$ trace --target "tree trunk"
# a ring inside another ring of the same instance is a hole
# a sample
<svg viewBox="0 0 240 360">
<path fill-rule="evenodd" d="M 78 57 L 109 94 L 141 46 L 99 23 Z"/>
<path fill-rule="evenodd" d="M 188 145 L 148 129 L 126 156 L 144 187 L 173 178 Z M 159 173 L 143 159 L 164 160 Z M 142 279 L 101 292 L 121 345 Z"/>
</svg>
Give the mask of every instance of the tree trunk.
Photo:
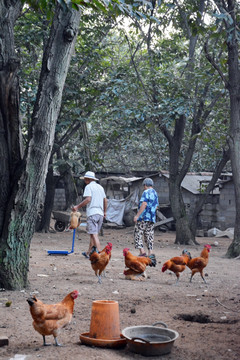
<svg viewBox="0 0 240 360">
<path fill-rule="evenodd" d="M 22 157 L 22 148 L 20 132 L 19 101 L 19 81 L 17 76 L 17 72 L 20 64 L 15 52 L 13 29 L 16 19 L 21 14 L 22 4 L 20 0 L 11 1 L 7 0 L 0 3 L 0 67 L 0 158 L 1 162 L 0 171 L 0 236 L 2 235 L 6 214 L 12 187 L 14 183 L 18 181 L 16 169 L 20 165 Z"/>
<path fill-rule="evenodd" d="M 184 203 L 181 190 L 181 184 L 183 179 L 186 174 L 189 167 L 188 165 L 182 167 L 181 171 L 179 171 L 180 151 L 185 128 L 185 116 L 183 115 L 176 119 L 175 123 L 175 127 L 173 137 L 169 133 L 165 128 L 165 135 L 169 142 L 169 197 L 173 216 L 176 222 L 176 238 L 175 243 L 184 244 L 190 244 L 197 243 L 190 229 L 189 222 Z M 188 156 L 189 162 L 193 152 L 194 146 L 192 146 L 191 153 L 192 154 Z"/>
<path fill-rule="evenodd" d="M 85 170 L 91 170 L 92 168 L 92 156 L 90 148 L 90 144 L 88 132 L 87 126 L 85 122 L 84 123 L 83 121 L 82 126 L 83 142 L 85 158 L 84 164 L 85 166 Z"/>
<path fill-rule="evenodd" d="M 48 232 L 50 227 L 51 215 L 54 203 L 55 189 L 55 181 L 53 171 L 52 161 L 51 162 L 51 159 L 48 167 L 48 171 L 46 179 L 46 191 L 43 209 L 41 216 L 41 218 L 39 224 L 37 224 L 36 229 L 37 232 L 43 232 L 47 233 Z"/>
<path fill-rule="evenodd" d="M 71 169 L 70 167 L 65 174 L 63 178 L 65 186 L 66 205 L 66 210 L 70 208 L 76 203 L 76 199 L 78 195 L 77 193 L 77 189 L 75 185 L 74 180 Z"/>
<path fill-rule="evenodd" d="M 55 127 L 60 108 L 63 88 L 69 65 L 70 60 L 75 44 L 80 18 L 80 12 L 67 10 L 63 11 L 59 4 L 56 8 L 48 43 L 44 52 L 38 92 L 32 119 L 32 137 L 30 141 L 27 156 L 25 169 L 22 173 L 16 189 L 17 193 L 13 197 L 14 189 L 11 195 L 12 200 L 9 204 L 8 218 L 5 217 L 5 224 L 0 246 L 0 287 L 12 290 L 20 289 L 28 285 L 27 277 L 29 266 L 29 252 L 30 244 L 35 228 L 37 213 L 47 173 L 49 159 L 51 154 L 54 138 Z M 15 106 L 16 113 L 19 109 Z M 13 24 L 11 30 L 13 33 Z"/>
<path fill-rule="evenodd" d="M 197 243 L 195 239 L 190 230 L 188 217 L 186 211 L 181 192 L 180 187 L 177 186 L 177 182 L 170 179 L 169 184 L 169 194 L 171 206 L 171 211 L 172 209 L 173 216 L 176 222 L 176 236 L 175 243 L 180 244 L 186 244 L 186 245 L 190 244 Z"/>
<path fill-rule="evenodd" d="M 230 130 L 229 143 L 231 151 L 231 162 L 233 175 L 233 179 L 235 191 L 235 200 L 236 214 L 234 232 L 234 238 L 232 244 L 228 247 L 227 256 L 232 257 L 240 256 L 240 179 L 240 76 L 239 53 L 239 47 L 238 43 L 239 41 L 236 16 L 237 6 L 235 0 L 228 0 L 228 6 L 229 18 L 231 15 L 233 22 L 231 25 L 227 23 L 228 66 L 229 80 L 228 90 L 230 95 Z"/>
</svg>

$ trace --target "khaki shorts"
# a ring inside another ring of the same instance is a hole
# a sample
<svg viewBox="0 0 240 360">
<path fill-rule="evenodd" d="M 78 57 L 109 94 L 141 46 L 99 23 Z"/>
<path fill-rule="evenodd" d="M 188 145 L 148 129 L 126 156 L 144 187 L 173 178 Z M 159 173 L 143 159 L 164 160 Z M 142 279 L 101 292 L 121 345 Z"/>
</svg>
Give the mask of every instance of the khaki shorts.
<svg viewBox="0 0 240 360">
<path fill-rule="evenodd" d="M 98 214 L 90 216 L 87 219 L 87 225 L 86 230 L 88 234 L 97 234 L 99 233 L 102 226 L 103 220 L 103 216 Z"/>
</svg>

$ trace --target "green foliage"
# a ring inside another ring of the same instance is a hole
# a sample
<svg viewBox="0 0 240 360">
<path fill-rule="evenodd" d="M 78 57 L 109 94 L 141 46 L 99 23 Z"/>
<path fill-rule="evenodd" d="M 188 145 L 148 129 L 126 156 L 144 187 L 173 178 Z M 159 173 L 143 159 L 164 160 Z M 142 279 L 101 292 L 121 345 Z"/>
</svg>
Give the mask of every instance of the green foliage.
<svg viewBox="0 0 240 360">
<path fill-rule="evenodd" d="M 142 0 L 129 1 L 121 0 L 61 0 L 21 0 L 23 3 L 28 5 L 36 11 L 40 10 L 40 11 L 46 15 L 49 20 L 52 18 L 56 4 L 60 4 L 64 9 L 69 8 L 71 9 L 85 11 L 85 10 L 92 11 L 102 14 L 109 15 L 110 13 L 112 17 L 115 17 L 124 14 L 128 16 L 132 16 L 138 18 L 142 18 L 146 19 L 149 17 L 148 13 L 152 8 L 152 1 Z M 161 2 L 158 0 L 158 4 L 160 7 Z"/>
<path fill-rule="evenodd" d="M 88 166 L 94 169 L 110 169 L 130 171 L 134 169 L 166 169 L 168 165 L 168 149 L 166 139 L 159 129 L 159 124 L 166 127 L 172 133 L 178 116 L 184 115 L 186 119 L 186 128 L 181 151 L 181 160 L 183 162 L 191 135 L 190 131 L 196 111 L 203 95 L 206 82 L 211 82 L 210 90 L 204 101 L 204 107 L 210 106 L 212 99 L 223 89 L 217 73 L 206 60 L 202 48 L 207 33 L 209 32 L 209 42 L 212 53 L 222 52 L 219 61 L 224 73 L 227 69 L 225 50 L 217 25 L 213 23 L 199 25 L 198 2 L 183 2 L 182 9 L 186 15 L 187 23 L 193 35 L 197 35 L 199 39 L 195 54 L 194 71 L 189 65 L 189 40 L 186 35 L 186 29 L 177 7 L 174 3 L 160 3 L 155 9 L 153 3 L 145 2 L 143 7 L 141 1 L 135 3 L 141 13 L 131 23 L 119 15 L 127 7 L 133 11 L 135 5 L 131 2 L 117 1 L 94 1 L 90 3 L 82 1 L 65 1 L 67 6 L 78 5 L 83 12 L 78 38 L 64 90 L 62 106 L 56 129 L 56 143 L 54 148 L 63 154 L 62 160 L 81 173 Z M 41 14 L 47 7 L 51 10 L 57 1 L 41 1 L 37 13 L 27 12 L 17 26 L 17 46 L 23 62 L 22 77 L 21 109 L 23 114 L 26 135 L 30 120 L 30 116 L 35 97 L 44 39 L 48 32 L 48 14 Z M 191 170 L 213 169 L 216 160 L 221 154 L 221 146 L 225 142 L 228 123 L 225 94 L 223 91 L 221 101 L 213 110 L 206 123 L 206 127 L 197 135 L 197 150 L 193 157 Z M 54 167 L 63 166 L 57 159 Z M 27 2 L 36 7 L 37 1 Z M 100 13 L 96 17 L 96 8 Z"/>
</svg>

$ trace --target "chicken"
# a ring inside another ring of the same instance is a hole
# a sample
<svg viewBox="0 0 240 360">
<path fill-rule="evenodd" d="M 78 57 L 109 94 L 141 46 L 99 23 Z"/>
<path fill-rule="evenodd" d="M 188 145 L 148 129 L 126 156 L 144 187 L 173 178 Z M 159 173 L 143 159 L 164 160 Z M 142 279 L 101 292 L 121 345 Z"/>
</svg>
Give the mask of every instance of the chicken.
<svg viewBox="0 0 240 360">
<path fill-rule="evenodd" d="M 130 253 L 129 248 L 125 248 L 123 251 L 123 255 L 125 258 L 125 264 L 128 269 L 123 272 L 125 276 L 126 279 L 133 280 L 142 280 L 144 276 L 146 279 L 146 275 L 145 271 L 147 266 L 154 267 L 156 266 L 156 259 L 154 254 L 145 257 L 145 256 L 139 257 L 141 256 L 135 256 Z"/>
<path fill-rule="evenodd" d="M 188 259 L 187 266 L 191 269 L 192 275 L 191 273 L 190 283 L 192 280 L 192 278 L 195 273 L 199 272 L 204 282 L 206 283 L 206 281 L 203 275 L 203 269 L 207 266 L 209 258 L 209 254 L 211 247 L 211 245 L 206 244 L 199 257 L 193 258 L 191 258 L 191 253 L 189 257 L 188 255 Z"/>
<path fill-rule="evenodd" d="M 190 253 L 186 250 L 185 249 L 181 256 L 177 256 L 170 259 L 165 262 L 162 267 L 162 272 L 164 272 L 167 270 L 173 271 L 172 272 L 176 274 L 177 279 L 176 283 L 178 283 L 180 277 L 180 273 L 184 271 L 186 267 L 187 263 L 189 259 Z"/>
<path fill-rule="evenodd" d="M 80 224 L 81 213 L 79 212 L 73 211 L 75 212 L 71 212 L 70 217 L 70 225 L 69 229 L 76 229 Z"/>
<path fill-rule="evenodd" d="M 109 262 L 111 258 L 112 244 L 111 242 L 108 242 L 106 246 L 105 246 L 103 250 L 100 251 L 100 253 L 104 252 L 107 246 L 110 251 L 109 255 L 108 253 L 109 257 Z M 105 269 L 102 273 L 102 274 L 105 278 L 106 274 Z"/>
<path fill-rule="evenodd" d="M 92 268 L 95 272 L 95 274 L 98 278 L 98 283 L 102 283 L 101 276 L 102 272 L 104 272 L 110 260 L 111 256 L 111 246 L 107 245 L 99 254 L 95 246 L 93 246 L 91 251 L 90 254 L 90 259 Z"/>
<path fill-rule="evenodd" d="M 30 307 L 30 312 L 32 316 L 33 320 L 33 326 L 36 331 L 40 333 L 43 337 L 43 346 L 52 345 L 45 342 L 45 336 L 53 335 L 55 342 L 55 346 L 61 346 L 57 340 L 57 336 L 59 335 L 60 329 L 64 327 L 71 322 L 73 312 L 74 308 L 74 301 L 78 296 L 79 294 L 77 290 L 74 290 L 65 297 L 61 302 L 54 304 L 45 304 L 40 300 L 33 296 L 27 299 L 27 301 Z"/>
</svg>

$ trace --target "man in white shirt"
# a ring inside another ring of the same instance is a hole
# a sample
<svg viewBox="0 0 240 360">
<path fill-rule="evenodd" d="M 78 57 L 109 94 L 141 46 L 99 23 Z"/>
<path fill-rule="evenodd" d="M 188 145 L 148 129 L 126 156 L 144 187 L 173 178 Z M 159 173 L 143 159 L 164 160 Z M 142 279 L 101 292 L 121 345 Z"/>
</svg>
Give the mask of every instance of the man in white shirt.
<svg viewBox="0 0 240 360">
<path fill-rule="evenodd" d="M 103 220 L 106 216 L 107 206 L 107 200 L 105 192 L 102 186 L 96 183 L 97 179 L 94 172 L 88 171 L 84 176 L 84 180 L 87 186 L 85 187 L 83 196 L 84 200 L 79 204 L 73 207 L 72 210 L 76 211 L 80 208 L 86 206 L 87 222 L 87 231 L 90 236 L 90 242 L 88 251 L 81 253 L 88 259 L 91 250 L 94 245 L 100 253 L 101 249 L 100 248 L 100 243 L 99 239 L 98 234 L 102 226 Z"/>
</svg>

